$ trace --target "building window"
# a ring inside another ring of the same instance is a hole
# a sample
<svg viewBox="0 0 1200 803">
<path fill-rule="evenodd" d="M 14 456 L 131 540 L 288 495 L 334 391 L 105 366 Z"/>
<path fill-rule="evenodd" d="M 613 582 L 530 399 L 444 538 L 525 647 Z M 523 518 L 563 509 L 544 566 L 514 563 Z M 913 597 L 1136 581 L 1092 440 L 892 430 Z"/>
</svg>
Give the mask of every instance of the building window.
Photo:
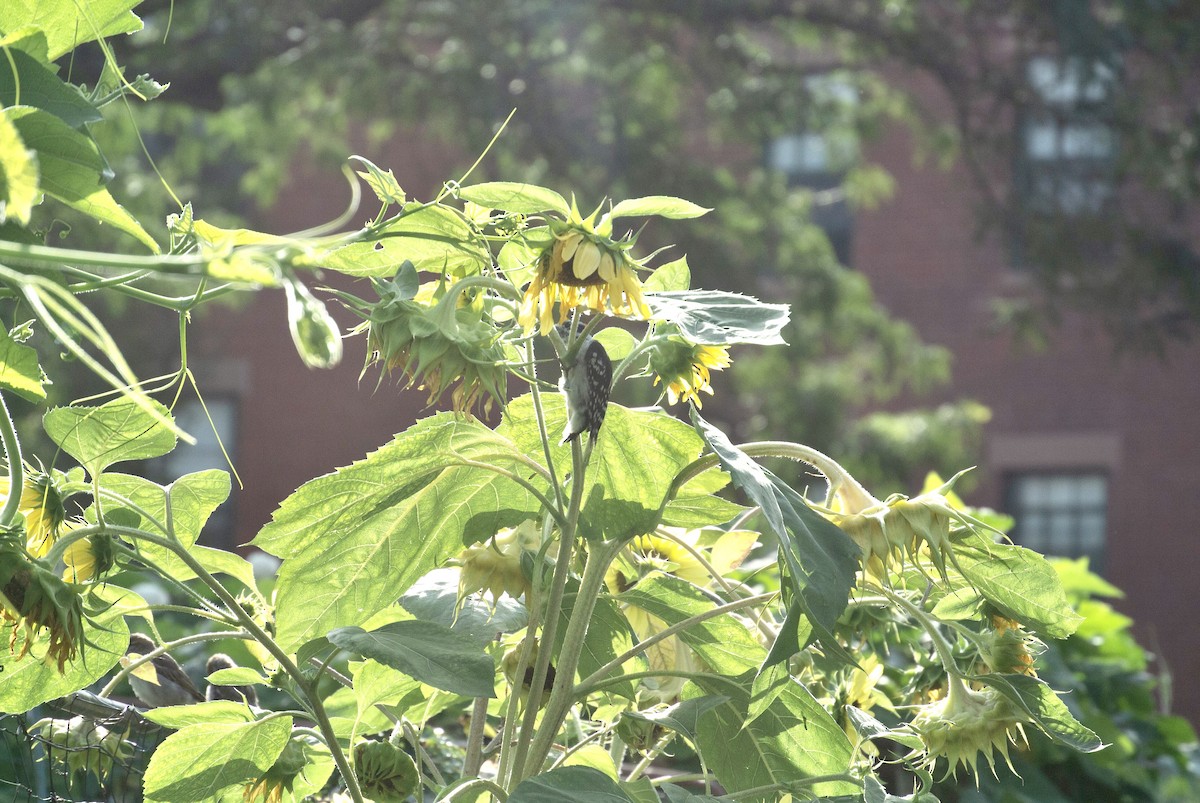
<svg viewBox="0 0 1200 803">
<path fill-rule="evenodd" d="M 155 462 L 151 471 L 163 484 L 167 484 L 187 474 L 210 469 L 229 470 L 229 460 L 236 463 L 237 401 L 231 397 L 205 398 L 206 410 L 196 398 L 181 402 L 172 410 L 177 423 L 183 430 L 196 438 L 196 444 L 180 443 L 174 451 Z M 207 543 L 224 548 L 233 548 L 233 506 L 232 498 L 225 501 L 210 517 L 200 537 Z M 222 451 L 222 444 L 229 457 L 228 462 Z"/>
<path fill-rule="evenodd" d="M 789 186 L 807 189 L 814 193 L 811 221 L 825 232 L 840 264 L 850 265 L 853 228 L 853 215 L 841 191 L 842 182 L 846 172 L 857 161 L 860 151 L 858 134 L 853 125 L 854 112 L 858 104 L 858 91 L 845 76 L 829 74 L 811 77 L 805 81 L 805 91 L 811 106 L 811 118 L 821 121 L 810 130 L 779 136 L 768 143 L 765 154 L 767 167 L 784 175 Z"/>
<path fill-rule="evenodd" d="M 1070 558 L 1087 557 L 1093 570 L 1102 572 L 1106 539 L 1107 475 L 1097 472 L 1080 473 L 1024 473 L 1011 475 L 1008 482 L 1006 507 L 1016 521 L 1012 536 L 1016 542 L 1044 554 Z"/>
<path fill-rule="evenodd" d="M 1112 196 L 1112 177 L 1117 147 L 1115 134 L 1109 122 L 1116 72 L 1108 65 L 1076 58 L 1037 57 L 1027 62 L 1026 79 L 1035 101 L 1020 116 L 1017 176 L 1023 199 L 1032 211 L 1078 215 L 1099 214 Z"/>
</svg>

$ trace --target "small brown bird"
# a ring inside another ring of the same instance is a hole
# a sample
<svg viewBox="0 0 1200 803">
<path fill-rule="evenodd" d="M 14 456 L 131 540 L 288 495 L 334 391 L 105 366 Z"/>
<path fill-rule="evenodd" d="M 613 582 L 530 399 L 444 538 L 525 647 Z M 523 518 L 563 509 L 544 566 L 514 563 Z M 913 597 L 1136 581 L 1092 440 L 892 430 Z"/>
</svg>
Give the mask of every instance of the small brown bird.
<svg viewBox="0 0 1200 803">
<path fill-rule="evenodd" d="M 209 684 L 206 689 L 205 697 L 207 701 L 222 700 L 227 700 L 235 702 L 244 702 L 251 706 L 256 706 L 258 701 L 256 691 L 252 685 L 241 685 L 229 686 Z M 218 652 L 209 658 L 206 667 L 208 676 L 219 670 L 224 669 L 236 668 L 237 664 L 227 655 Z"/>
<path fill-rule="evenodd" d="M 164 653 L 130 674 L 128 678 L 131 687 L 138 699 L 148 707 L 180 705 L 203 701 L 203 697 L 191 679 L 176 660 L 168 654 Z M 130 636 L 127 657 L 147 655 L 158 647 L 145 634 L 135 633 Z M 153 672 L 142 671 L 148 666 L 153 667 Z"/>
</svg>

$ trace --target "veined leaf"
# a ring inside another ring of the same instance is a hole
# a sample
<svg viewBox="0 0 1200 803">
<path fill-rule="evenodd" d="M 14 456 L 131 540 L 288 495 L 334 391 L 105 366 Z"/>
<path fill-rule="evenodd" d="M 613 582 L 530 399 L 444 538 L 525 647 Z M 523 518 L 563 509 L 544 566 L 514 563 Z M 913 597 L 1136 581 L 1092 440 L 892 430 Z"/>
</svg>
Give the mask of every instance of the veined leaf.
<svg viewBox="0 0 1200 803">
<path fill-rule="evenodd" d="M 768 663 L 782 662 L 801 648 L 797 632 L 802 615 L 810 620 L 816 633 L 828 647 L 837 646 L 827 635 L 846 606 L 859 564 L 859 549 L 847 535 L 827 520 L 809 508 L 801 496 L 734 446 L 723 433 L 710 425 L 693 411 L 693 422 L 708 442 L 735 483 L 759 507 L 779 542 L 779 550 L 787 570 L 785 577 L 792 591 L 792 599 L 780 636 L 767 659 Z"/>
<path fill-rule="evenodd" d="M 643 284 L 643 290 L 649 292 L 678 291 L 686 291 L 690 288 L 691 280 L 690 270 L 685 257 L 681 258 L 656 268 Z"/>
<path fill-rule="evenodd" d="M 494 697 L 494 659 L 472 640 L 436 623 L 415 620 L 394 623 L 369 632 L 355 626 L 338 628 L 328 634 L 329 640 L 337 646 L 390 667 L 429 685 L 469 697 Z"/>
<path fill-rule="evenodd" d="M 198 803 L 214 800 L 224 789 L 252 781 L 267 771 L 283 750 L 291 734 L 292 718 L 284 716 L 250 723 L 222 724 L 199 724 L 186 727 L 168 737 L 155 750 L 144 777 L 145 796 L 147 800 L 168 803 Z"/>
<path fill-rule="evenodd" d="M 474 274 L 491 265 L 490 253 L 478 242 L 471 226 L 456 212 L 441 205 L 426 205 L 410 202 L 399 217 L 386 225 L 374 241 L 350 244 L 334 250 L 321 261 L 322 266 L 349 275 L 363 277 L 387 277 L 395 274 L 403 262 L 410 261 L 418 271 L 437 273 L 445 272 L 460 277 Z"/>
<path fill-rule="evenodd" d="M 368 184 L 381 202 L 388 204 L 394 204 L 403 205 L 406 201 L 406 195 L 396 179 L 391 169 L 384 171 L 369 160 L 360 156 L 351 156 L 350 160 L 360 162 L 367 169 L 363 171 L 356 171 L 356 174 Z"/>
<path fill-rule="evenodd" d="M 159 725 L 176 730 L 191 726 L 209 724 L 239 724 L 255 722 L 255 715 L 245 703 L 222 700 L 210 701 L 153 708 L 144 713 L 145 718 Z"/>
<path fill-rule="evenodd" d="M 45 33 L 48 48 L 47 59 L 53 61 L 84 43 L 111 36 L 142 30 L 141 20 L 130 11 L 142 0 L 90 0 L 86 3 L 69 0 L 40 0 L 33 2 L 5 2 L 3 15 L 0 19 L 0 34 L 9 34 L 31 25 Z"/>
<path fill-rule="evenodd" d="M 1075 632 L 1082 620 L 1070 605 L 1057 572 L 1043 556 L 1033 551 L 1016 545 L 995 543 L 981 536 L 972 536 L 954 546 L 955 565 L 980 594 L 1007 616 L 1026 625 L 1039 633 L 1055 638 L 1065 638 Z"/>
<path fill-rule="evenodd" d="M 561 195 L 547 188 L 529 184 L 499 181 L 483 183 L 459 189 L 457 194 L 462 199 L 486 207 L 519 214 L 534 214 L 546 211 L 558 212 L 564 215 L 569 213 L 570 207 Z"/>
<path fill-rule="evenodd" d="M 508 797 L 508 803 L 561 803 L 567 799 L 576 803 L 634 803 L 614 779 L 593 767 L 577 766 L 566 766 L 523 780 Z"/>
<path fill-rule="evenodd" d="M 0 107 L 10 107 L 19 105 L 36 107 L 51 113 L 73 128 L 80 128 L 86 124 L 100 121 L 103 115 L 75 87 L 66 83 L 46 66 L 31 55 L 20 49 L 10 48 L 7 52 L 12 61 L 4 69 L 0 69 Z"/>
<path fill-rule="evenodd" d="M 27 147 L 37 152 L 41 189 L 66 204 L 104 223 L 108 223 L 139 240 L 154 254 L 162 250 L 136 219 L 115 201 L 104 186 L 111 176 L 111 171 L 94 141 L 49 112 L 24 105 L 5 110 Z"/>
<path fill-rule="evenodd" d="M 152 400 L 148 402 L 161 417 L 157 419 L 131 399 L 122 397 L 98 407 L 60 407 L 49 410 L 43 417 L 43 425 L 51 439 L 73 457 L 95 478 L 109 466 L 122 461 L 148 459 L 169 453 L 176 446 L 176 436 L 162 421 L 172 419 L 165 406 Z"/>
<path fill-rule="evenodd" d="M 704 675 L 693 682 L 705 695 L 727 697 L 725 701 L 712 707 L 699 717 L 696 743 L 702 758 L 731 796 L 747 803 L 774 801 L 780 798 L 779 790 L 753 796 L 738 795 L 739 791 L 776 784 L 820 797 L 856 793 L 855 784 L 839 781 L 801 786 L 798 782 L 805 778 L 844 773 L 852 759 L 853 747 L 840 726 L 800 683 L 792 681 L 783 686 L 767 707 L 751 722 L 747 723 L 750 693 L 745 684 Z"/>
<path fill-rule="evenodd" d="M 601 596 L 596 602 L 584 641 L 580 650 L 577 672 L 581 678 L 586 677 L 632 647 L 634 642 L 629 624 L 617 605 L 608 596 Z M 577 599 L 578 583 L 572 582 L 563 600 L 554 648 L 556 656 L 560 653 L 568 621 Z M 633 699 L 635 691 L 632 680 L 615 685 L 605 687 L 606 691 Z M 641 671 L 645 668 L 644 659 L 640 656 L 633 659 L 623 667 L 624 671 Z M 623 669 L 617 669 L 613 674 L 620 674 Z"/>
<path fill-rule="evenodd" d="M 645 300 L 651 311 L 653 320 L 675 324 L 686 339 L 698 344 L 721 345 L 748 343 L 763 345 L 785 344 L 781 332 L 789 321 L 790 311 L 788 305 L 766 303 L 752 297 L 723 291 L 701 290 L 646 293 Z"/>
<path fill-rule="evenodd" d="M 529 468 L 516 465 L 517 449 L 511 442 L 476 421 L 459 419 L 448 412 L 423 420 L 363 460 L 305 484 L 284 501 L 252 543 L 284 559 L 277 584 L 278 640 L 288 651 L 337 627 L 360 624 L 398 599 L 415 581 L 465 547 L 534 516 L 539 508 L 537 500 L 517 483 L 485 469 L 463 466 L 463 459 L 482 462 L 525 473 Z"/>
</svg>

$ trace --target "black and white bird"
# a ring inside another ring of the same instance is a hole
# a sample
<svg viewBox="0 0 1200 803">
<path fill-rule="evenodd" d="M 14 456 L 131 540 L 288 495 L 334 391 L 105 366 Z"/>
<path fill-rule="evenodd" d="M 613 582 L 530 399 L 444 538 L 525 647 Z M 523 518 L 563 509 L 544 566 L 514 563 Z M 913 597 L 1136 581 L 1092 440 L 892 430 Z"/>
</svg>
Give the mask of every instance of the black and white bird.
<svg viewBox="0 0 1200 803">
<path fill-rule="evenodd" d="M 227 700 L 235 702 L 244 702 L 249 705 L 256 706 L 258 701 L 256 690 L 250 685 L 216 685 L 209 682 L 205 692 L 205 697 L 207 701 L 222 700 Z M 217 652 L 208 659 L 206 667 L 207 674 L 211 675 L 218 670 L 236 668 L 237 664 L 227 655 Z"/>
<path fill-rule="evenodd" d="M 149 707 L 181 705 L 204 701 L 204 697 L 177 661 L 164 652 L 142 667 L 149 666 L 153 668 L 152 672 L 133 670 L 128 679 L 133 692 L 142 703 Z M 127 657 L 134 660 L 148 654 L 158 648 L 147 635 L 135 633 L 130 635 Z"/>
<path fill-rule="evenodd" d="M 588 432 L 591 443 L 595 442 L 607 411 L 612 381 L 612 363 L 603 345 L 589 335 L 573 345 L 565 356 L 559 387 L 566 401 L 567 420 L 560 445 L 575 440 L 583 432 Z M 557 327 L 559 334 L 566 340 L 569 333 L 568 325 L 564 324 Z"/>
</svg>

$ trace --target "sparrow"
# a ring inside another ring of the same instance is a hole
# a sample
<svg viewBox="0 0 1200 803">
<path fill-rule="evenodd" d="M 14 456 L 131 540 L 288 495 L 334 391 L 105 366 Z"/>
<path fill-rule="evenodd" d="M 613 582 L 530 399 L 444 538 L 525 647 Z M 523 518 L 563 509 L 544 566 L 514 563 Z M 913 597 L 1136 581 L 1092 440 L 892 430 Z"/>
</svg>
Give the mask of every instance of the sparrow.
<svg viewBox="0 0 1200 803">
<path fill-rule="evenodd" d="M 168 654 L 163 653 L 147 664 L 143 664 L 132 672 L 128 678 L 131 688 L 139 700 L 149 707 L 180 705 L 203 701 L 204 697 L 177 661 Z M 158 648 L 145 634 L 135 633 L 131 636 L 125 662 L 135 660 Z"/>
<path fill-rule="evenodd" d="M 205 693 L 205 697 L 207 701 L 222 700 L 227 700 L 235 702 L 243 702 L 251 706 L 257 706 L 257 693 L 253 686 L 247 685 L 226 686 L 208 683 Z M 210 675 L 219 670 L 224 669 L 234 668 L 238 665 L 228 656 L 221 653 L 213 654 L 208 660 L 206 667 L 206 674 Z"/>
</svg>

